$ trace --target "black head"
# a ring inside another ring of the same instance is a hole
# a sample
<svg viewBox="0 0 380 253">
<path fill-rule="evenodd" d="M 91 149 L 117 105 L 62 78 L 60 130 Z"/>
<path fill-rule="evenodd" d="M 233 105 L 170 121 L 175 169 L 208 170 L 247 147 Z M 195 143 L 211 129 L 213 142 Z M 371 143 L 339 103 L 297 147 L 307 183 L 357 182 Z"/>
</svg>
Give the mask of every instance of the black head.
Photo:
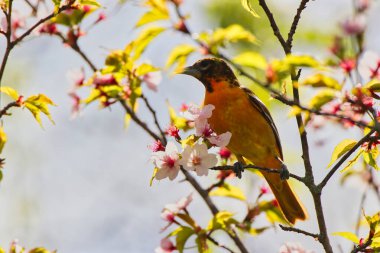
<svg viewBox="0 0 380 253">
<path fill-rule="evenodd" d="M 220 59 L 216 58 L 207 58 L 200 60 L 195 63 L 191 66 L 185 68 L 180 74 L 185 74 L 190 75 L 196 78 L 203 83 L 208 92 L 213 92 L 212 81 L 218 82 L 221 81 L 228 81 L 232 85 L 236 86 L 238 83 L 236 78 L 233 72 L 226 62 Z"/>
</svg>

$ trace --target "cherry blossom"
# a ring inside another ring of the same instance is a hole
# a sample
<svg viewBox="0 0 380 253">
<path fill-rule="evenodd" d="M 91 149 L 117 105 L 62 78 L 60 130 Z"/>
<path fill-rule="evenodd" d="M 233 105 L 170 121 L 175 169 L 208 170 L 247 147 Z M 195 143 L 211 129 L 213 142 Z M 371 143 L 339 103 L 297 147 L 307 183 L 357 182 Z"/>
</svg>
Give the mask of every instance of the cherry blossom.
<svg viewBox="0 0 380 253">
<path fill-rule="evenodd" d="M 229 159 L 231 155 L 231 151 L 225 147 L 223 147 L 219 150 L 219 154 L 221 158 L 225 159 Z"/>
<path fill-rule="evenodd" d="M 67 73 L 67 79 L 68 79 L 71 84 L 72 82 L 73 88 L 71 89 L 75 89 L 81 87 L 84 83 L 85 79 L 85 75 L 84 70 L 83 68 L 79 69 L 76 69 L 72 70 Z"/>
<path fill-rule="evenodd" d="M 165 151 L 165 147 L 163 145 L 160 140 L 155 141 L 152 145 L 148 146 L 148 148 L 154 152 L 163 151 Z"/>
<path fill-rule="evenodd" d="M 203 108 L 199 108 L 199 107 L 193 104 L 190 104 L 188 110 L 182 114 L 187 118 L 190 120 L 194 121 L 195 127 L 197 132 L 202 132 L 205 128 L 207 123 L 207 119 L 211 117 L 212 113 L 212 112 L 215 108 L 215 106 L 210 104 L 209 105 L 205 105 Z"/>
<path fill-rule="evenodd" d="M 211 167 L 215 166 L 217 163 L 217 158 L 215 154 L 209 154 L 207 148 L 206 144 L 202 143 L 202 144 L 197 143 L 192 147 L 187 145 L 182 155 L 181 165 L 187 170 L 191 170 L 196 171 L 196 172 L 198 176 L 208 175 L 208 169 Z"/>
<path fill-rule="evenodd" d="M 156 180 L 161 180 L 167 177 L 171 180 L 173 180 L 177 177 L 180 167 L 180 160 L 178 150 L 176 146 L 173 142 L 169 142 L 166 147 L 164 151 L 160 151 L 153 153 L 152 158 L 154 165 L 159 169 L 155 175 Z"/>
<path fill-rule="evenodd" d="M 155 249 L 155 253 L 170 253 L 177 249 L 176 248 L 173 243 L 166 237 L 161 240 L 160 247 L 159 247 Z"/>
<path fill-rule="evenodd" d="M 232 135 L 230 132 L 228 132 L 218 135 L 208 137 L 208 139 L 210 142 L 212 144 L 219 147 L 224 147 L 228 145 Z"/>
<path fill-rule="evenodd" d="M 161 72 L 157 71 L 156 72 L 152 72 L 145 74 L 142 78 L 142 79 L 146 84 L 149 89 L 156 92 L 157 90 L 157 88 L 162 79 L 162 77 Z"/>
<path fill-rule="evenodd" d="M 364 32 L 364 31 L 366 27 L 366 17 L 363 15 L 358 15 L 356 16 L 355 16 L 345 20 L 341 25 L 342 28 L 345 34 L 350 35 L 356 35 Z"/>
</svg>

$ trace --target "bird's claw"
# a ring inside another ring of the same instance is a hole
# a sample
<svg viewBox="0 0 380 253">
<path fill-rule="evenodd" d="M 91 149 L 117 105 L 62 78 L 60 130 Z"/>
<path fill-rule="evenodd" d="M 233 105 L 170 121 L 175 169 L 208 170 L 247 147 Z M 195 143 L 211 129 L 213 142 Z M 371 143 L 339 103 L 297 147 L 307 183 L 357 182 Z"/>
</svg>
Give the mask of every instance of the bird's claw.
<svg viewBox="0 0 380 253">
<path fill-rule="evenodd" d="M 241 179 L 242 177 L 242 172 L 244 172 L 244 165 L 240 162 L 235 162 L 233 166 L 233 171 L 238 178 Z"/>
<path fill-rule="evenodd" d="M 280 176 L 281 180 L 285 180 L 289 179 L 290 175 L 289 171 L 288 170 L 286 165 L 282 163 L 280 172 Z"/>
</svg>

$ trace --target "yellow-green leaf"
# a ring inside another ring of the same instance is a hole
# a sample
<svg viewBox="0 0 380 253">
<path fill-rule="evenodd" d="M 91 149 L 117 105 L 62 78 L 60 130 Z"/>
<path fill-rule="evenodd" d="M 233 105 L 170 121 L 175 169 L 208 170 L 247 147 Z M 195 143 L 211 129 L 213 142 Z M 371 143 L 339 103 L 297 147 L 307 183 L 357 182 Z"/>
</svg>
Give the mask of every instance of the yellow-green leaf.
<svg viewBox="0 0 380 253">
<path fill-rule="evenodd" d="M 2 151 L 6 142 L 7 142 L 7 137 L 2 127 L 0 125 L 0 155 Z"/>
<path fill-rule="evenodd" d="M 177 46 L 173 49 L 169 55 L 166 63 L 166 67 L 170 67 L 175 64 L 177 65 L 174 71 L 177 72 L 182 70 L 186 63 L 187 59 L 189 55 L 196 51 L 196 49 L 194 46 L 187 44 L 183 44 L 178 46 Z"/>
<path fill-rule="evenodd" d="M 266 60 L 264 56 L 257 52 L 245 52 L 238 55 L 233 58 L 233 62 L 234 62 L 240 65 L 253 68 L 256 69 L 264 70 L 266 69 L 268 65 Z"/>
<path fill-rule="evenodd" d="M 10 87 L 6 87 L 7 86 L 3 87 L 0 87 L 0 92 L 5 94 L 11 97 L 12 99 L 17 100 L 19 97 L 19 95 L 17 91 Z"/>
<path fill-rule="evenodd" d="M 221 186 L 217 188 L 210 192 L 210 196 L 217 196 L 234 198 L 240 200 L 245 201 L 246 199 L 245 195 L 244 194 L 241 189 L 235 186 L 234 186 L 226 183 Z"/>
<path fill-rule="evenodd" d="M 175 234 L 176 236 L 176 247 L 179 252 L 182 253 L 184 250 L 185 245 L 188 239 L 195 233 L 193 229 L 189 227 L 183 226 L 182 226 L 177 229 Z"/>
<path fill-rule="evenodd" d="M 50 251 L 44 248 L 40 247 L 36 248 L 35 248 L 29 251 L 28 253 L 50 253 Z"/>
<path fill-rule="evenodd" d="M 372 80 L 363 86 L 363 88 L 365 88 L 375 92 L 380 92 L 380 80 L 374 79 Z"/>
<path fill-rule="evenodd" d="M 31 96 L 25 100 L 24 105 L 33 115 L 37 121 L 40 125 L 42 128 L 42 123 L 40 115 L 41 112 L 47 116 L 50 121 L 54 124 L 54 122 L 51 116 L 48 105 L 56 106 L 50 98 L 43 94 L 37 94 L 39 95 L 35 95 Z"/>
<path fill-rule="evenodd" d="M 236 24 L 234 24 L 224 28 L 219 28 L 215 30 L 210 39 L 210 43 L 212 46 L 217 45 L 224 45 L 224 43 L 228 42 L 235 43 L 233 42 L 244 41 L 254 43 L 257 41 L 256 37 L 250 32 L 245 29 L 241 26 Z"/>
<path fill-rule="evenodd" d="M 142 64 L 136 68 L 135 73 L 135 75 L 140 76 L 142 76 L 148 73 L 153 72 L 159 71 L 160 69 L 152 65 L 147 63 L 144 63 Z"/>
<path fill-rule="evenodd" d="M 327 167 L 329 167 L 339 158 L 346 153 L 352 148 L 356 145 L 357 141 L 355 140 L 350 139 L 346 139 L 342 141 L 335 147 L 331 157 L 330 162 Z"/>
<path fill-rule="evenodd" d="M 141 31 L 137 38 L 130 43 L 127 47 L 126 49 L 128 49 L 127 52 L 130 49 L 127 48 L 131 47 L 133 52 L 134 52 L 133 56 L 133 60 L 139 59 L 141 55 L 145 50 L 152 40 L 155 38 L 164 31 L 166 30 L 166 29 L 162 27 L 152 26 L 154 27 L 149 27 Z"/>
<path fill-rule="evenodd" d="M 353 159 L 350 160 L 347 164 L 340 172 L 345 172 L 351 168 L 352 166 L 356 164 L 359 158 L 362 154 L 365 151 L 362 149 L 360 150 L 359 150 Z M 343 180 L 342 184 L 344 181 L 344 179 L 341 180 Z"/>
<path fill-rule="evenodd" d="M 226 230 L 228 230 L 229 225 L 238 223 L 235 219 L 231 218 L 233 217 L 233 214 L 227 211 L 220 211 L 215 215 L 209 223 L 207 227 L 207 229 L 208 231 L 221 229 Z"/>
<path fill-rule="evenodd" d="M 152 186 L 155 176 L 159 169 L 156 167 L 155 167 L 153 171 L 152 177 L 151 177 L 149 185 Z"/>
<path fill-rule="evenodd" d="M 172 125 L 176 126 L 177 128 L 185 131 L 189 130 L 189 127 L 187 123 L 189 121 L 185 118 L 177 115 L 177 114 L 174 108 L 167 102 L 171 124 Z"/>
<path fill-rule="evenodd" d="M 244 8 L 245 9 L 254 16 L 254 17 L 259 18 L 259 16 L 256 11 L 252 8 L 250 1 L 251 0 L 241 0 L 241 3 Z"/>
<path fill-rule="evenodd" d="M 377 147 L 376 147 L 367 151 L 367 150 L 363 152 L 363 158 L 365 162 L 365 163 L 374 168 L 377 170 L 379 170 L 380 169 L 377 164 L 376 158 L 378 157 L 379 153 Z"/>
<path fill-rule="evenodd" d="M 319 62 L 314 58 L 312 56 L 306 55 L 287 55 L 284 60 L 284 63 L 292 67 L 310 67 L 315 68 L 320 66 Z"/>
<path fill-rule="evenodd" d="M 356 244 L 359 244 L 359 239 L 354 233 L 350 232 L 336 232 L 331 235 L 340 236 L 353 242 Z"/>
<path fill-rule="evenodd" d="M 337 80 L 333 78 L 319 73 L 311 76 L 305 79 L 301 84 L 305 86 L 320 87 L 333 88 L 331 89 L 341 90 L 341 86 Z"/>
<path fill-rule="evenodd" d="M 310 108 L 318 110 L 324 105 L 336 98 L 336 93 L 334 90 L 328 89 L 327 88 L 320 91 L 310 100 L 309 105 Z"/>
<path fill-rule="evenodd" d="M 143 15 L 136 24 L 136 27 L 139 27 L 149 23 L 161 20 L 165 20 L 169 19 L 169 14 L 167 10 L 165 11 L 160 10 L 160 9 L 155 8 L 151 10 L 143 14 Z"/>
</svg>

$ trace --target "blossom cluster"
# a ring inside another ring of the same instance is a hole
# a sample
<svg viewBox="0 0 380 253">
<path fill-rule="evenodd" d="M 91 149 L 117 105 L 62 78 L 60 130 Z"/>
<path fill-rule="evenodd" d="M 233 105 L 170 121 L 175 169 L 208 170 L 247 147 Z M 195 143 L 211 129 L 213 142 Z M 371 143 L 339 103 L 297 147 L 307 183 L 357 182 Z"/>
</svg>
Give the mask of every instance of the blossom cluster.
<svg viewBox="0 0 380 253">
<path fill-rule="evenodd" d="M 160 180 L 167 178 L 174 180 L 177 176 L 181 166 L 188 171 L 195 171 L 198 176 L 207 176 L 209 169 L 217 164 L 218 160 L 216 154 L 209 153 L 209 147 L 218 146 L 216 147 L 225 148 L 228 144 L 232 134 L 228 132 L 218 135 L 212 130 L 207 120 L 212 116 L 212 111 L 216 108 L 210 104 L 200 108 L 194 105 L 187 106 L 187 110 L 183 112 L 183 116 L 192 122 L 195 128 L 195 135 L 191 135 L 189 138 L 193 140 L 192 142 L 181 140 L 179 133 L 179 129 L 174 126 L 170 126 L 167 131 L 168 135 L 175 137 L 176 141 L 184 146 L 184 149 L 180 152 L 175 142 L 169 141 L 165 147 L 163 145 L 158 139 L 151 147 L 153 152 L 152 157 L 152 161 L 155 167 L 158 169 L 155 174 L 155 179 Z"/>
</svg>

